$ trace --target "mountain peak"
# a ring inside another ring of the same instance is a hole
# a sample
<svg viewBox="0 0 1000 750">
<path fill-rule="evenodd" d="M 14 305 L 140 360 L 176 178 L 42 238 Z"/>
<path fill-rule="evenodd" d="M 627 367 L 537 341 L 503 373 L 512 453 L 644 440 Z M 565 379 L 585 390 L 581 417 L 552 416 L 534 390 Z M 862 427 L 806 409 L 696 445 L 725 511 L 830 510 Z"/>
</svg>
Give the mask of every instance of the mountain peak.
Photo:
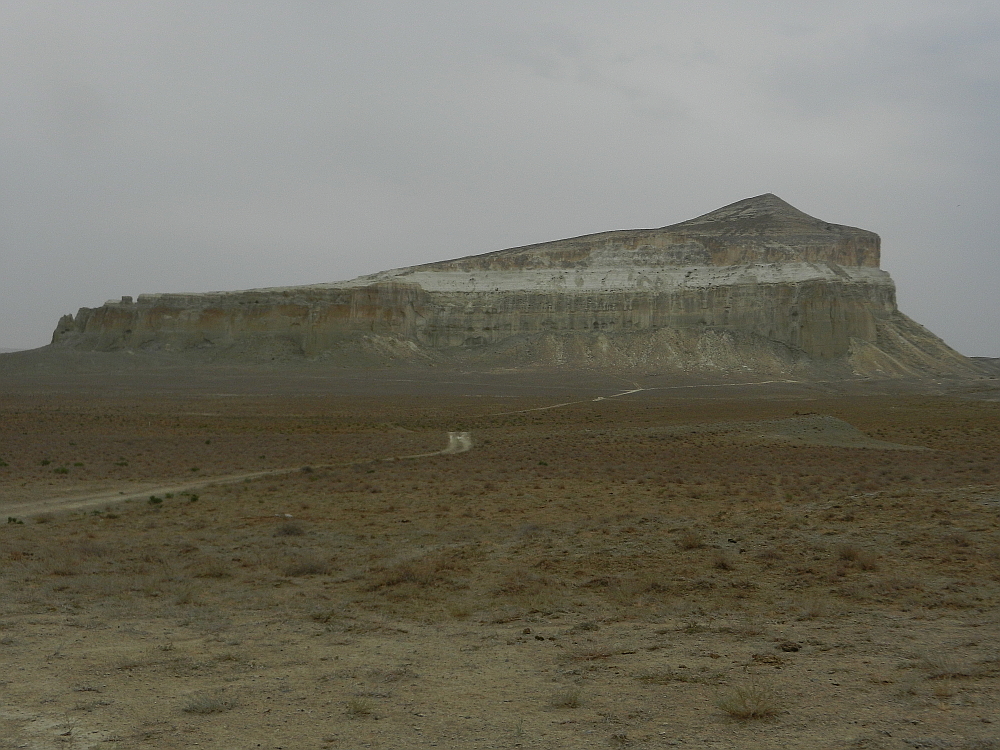
<svg viewBox="0 0 1000 750">
<path fill-rule="evenodd" d="M 844 236 L 872 235 L 873 233 L 852 227 L 826 222 L 806 214 L 772 193 L 768 193 L 741 200 L 692 219 L 662 228 L 666 231 L 715 235 L 766 235 L 777 239 L 784 235 L 806 236 L 815 234 L 828 237 L 832 234 Z"/>
</svg>

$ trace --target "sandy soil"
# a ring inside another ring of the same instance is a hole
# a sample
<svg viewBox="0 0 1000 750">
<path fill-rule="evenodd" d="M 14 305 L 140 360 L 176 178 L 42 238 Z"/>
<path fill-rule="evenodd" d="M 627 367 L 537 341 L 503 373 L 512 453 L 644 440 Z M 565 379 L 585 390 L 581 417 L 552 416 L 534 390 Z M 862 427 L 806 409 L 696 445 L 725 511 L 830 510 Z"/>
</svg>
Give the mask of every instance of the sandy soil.
<svg viewBox="0 0 1000 750">
<path fill-rule="evenodd" d="M 515 748 L 643 747 L 795 748 L 1000 748 L 1000 524 L 1000 410 L 995 383 L 911 387 L 884 383 L 731 385 L 484 375 L 258 374 L 219 373 L 34 378 L 3 383 L 0 406 L 0 605 L 0 747 L 159 748 Z M 470 452 L 391 461 L 385 458 L 437 453 L 456 430 L 470 431 L 476 444 Z M 117 498 L 85 509 L 54 510 L 57 504 L 99 495 Z"/>
</svg>

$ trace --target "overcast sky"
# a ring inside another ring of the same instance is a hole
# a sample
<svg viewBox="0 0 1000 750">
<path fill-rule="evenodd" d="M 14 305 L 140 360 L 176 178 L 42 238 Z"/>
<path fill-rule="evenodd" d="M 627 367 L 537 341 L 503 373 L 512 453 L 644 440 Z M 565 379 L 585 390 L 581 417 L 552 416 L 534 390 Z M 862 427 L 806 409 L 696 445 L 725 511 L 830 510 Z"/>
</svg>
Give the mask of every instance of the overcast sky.
<svg viewBox="0 0 1000 750">
<path fill-rule="evenodd" d="M 882 235 L 882 264 L 895 278 L 901 309 L 966 355 L 1000 357 L 1000 3 L 849 0 L 672 1 L 283 0 L 279 2 L 4 0 L 0 5 L 0 348 L 46 345 L 60 315 L 139 293 L 223 290 L 336 281 L 375 271 L 606 230 L 665 226 L 766 191 L 823 220 L 866 228 Z"/>
</svg>

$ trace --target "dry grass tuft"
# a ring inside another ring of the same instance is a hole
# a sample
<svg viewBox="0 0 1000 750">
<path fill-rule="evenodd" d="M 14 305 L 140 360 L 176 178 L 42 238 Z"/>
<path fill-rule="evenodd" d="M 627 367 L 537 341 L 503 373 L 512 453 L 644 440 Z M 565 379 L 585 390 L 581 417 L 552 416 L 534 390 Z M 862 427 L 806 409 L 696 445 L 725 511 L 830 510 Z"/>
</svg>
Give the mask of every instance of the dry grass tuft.
<svg viewBox="0 0 1000 750">
<path fill-rule="evenodd" d="M 551 705 L 556 708 L 578 708 L 583 704 L 581 690 L 576 687 L 571 687 L 558 693 L 552 698 Z"/>
<path fill-rule="evenodd" d="M 189 697 L 182 709 L 185 713 L 200 714 L 207 714 L 220 713 L 234 709 L 237 704 L 230 699 L 220 694 L 197 694 Z"/>
<path fill-rule="evenodd" d="M 838 546 L 836 550 L 839 559 L 852 564 L 859 569 L 867 571 L 873 571 L 878 569 L 878 557 L 875 553 L 860 547 L 853 544 L 846 543 Z"/>
<path fill-rule="evenodd" d="M 799 612 L 798 619 L 805 620 L 817 619 L 830 616 L 836 612 L 836 606 L 834 601 L 830 596 L 819 594 L 813 594 L 803 597 L 797 604 L 797 608 Z"/>
<path fill-rule="evenodd" d="M 676 542 L 679 548 L 683 550 L 691 550 L 700 549 L 705 546 L 705 542 L 701 533 L 693 529 L 685 529 L 679 535 Z"/>
<path fill-rule="evenodd" d="M 723 676 L 723 672 L 698 672 L 687 669 L 678 669 L 669 668 L 662 670 L 640 674 L 635 678 L 644 684 L 659 685 L 667 685 L 675 683 L 710 684 L 717 684 Z"/>
<path fill-rule="evenodd" d="M 753 681 L 744 685 L 733 687 L 718 697 L 716 701 L 716 706 L 732 717 L 741 721 L 766 719 L 775 717 L 781 710 L 781 702 L 777 694 L 771 689 Z"/>
<path fill-rule="evenodd" d="M 362 697 L 353 697 L 348 700 L 346 704 L 346 713 L 348 717 L 356 719 L 369 717 L 374 714 L 374 706 L 372 702 Z"/>
<path fill-rule="evenodd" d="M 365 589 L 372 591 L 407 584 L 411 584 L 421 587 L 431 587 L 444 581 L 443 571 L 437 560 L 426 558 L 415 560 L 407 561 L 383 568 L 376 568 L 374 577 Z"/>
<path fill-rule="evenodd" d="M 504 576 L 496 590 L 497 595 L 532 595 L 540 593 L 549 583 L 546 577 L 537 573 L 521 568 L 516 568 Z"/>
<path fill-rule="evenodd" d="M 386 670 L 380 669 L 373 669 L 368 671 L 367 675 L 369 679 L 386 683 L 393 683 L 416 678 L 417 675 L 408 664 L 403 664 L 394 668 Z"/>
<path fill-rule="evenodd" d="M 331 561 L 323 557 L 312 555 L 302 555 L 288 560 L 282 570 L 283 575 L 290 577 L 297 577 L 317 575 L 328 575 L 333 572 L 334 567 Z"/>
<path fill-rule="evenodd" d="M 979 672 L 977 668 L 962 661 L 952 654 L 944 653 L 927 654 L 920 660 L 919 664 L 922 669 L 926 670 L 928 679 L 939 680 L 962 678 L 970 678 L 978 676 Z"/>
<path fill-rule="evenodd" d="M 189 571 L 194 578 L 209 578 L 216 579 L 228 577 L 231 573 L 228 561 L 217 558 L 207 558 L 197 561 L 190 566 Z"/>
<path fill-rule="evenodd" d="M 727 571 L 733 571 L 736 567 L 736 557 L 730 552 L 726 550 L 718 550 L 713 556 L 712 561 L 712 565 L 715 569 Z"/>
<path fill-rule="evenodd" d="M 737 620 L 732 629 L 734 633 L 744 636 L 758 636 L 762 634 L 766 631 L 766 624 L 762 616 L 756 614 L 746 613 Z"/>
<path fill-rule="evenodd" d="M 668 587 L 664 585 L 659 574 L 652 571 L 644 571 L 627 577 L 615 577 L 607 579 L 606 594 L 611 601 L 621 605 L 630 605 L 637 604 L 642 598 L 662 599 L 664 595 L 669 593 Z"/>
<path fill-rule="evenodd" d="M 148 654 L 118 654 L 112 661 L 112 668 L 123 671 L 138 669 L 149 665 L 151 660 Z"/>
</svg>

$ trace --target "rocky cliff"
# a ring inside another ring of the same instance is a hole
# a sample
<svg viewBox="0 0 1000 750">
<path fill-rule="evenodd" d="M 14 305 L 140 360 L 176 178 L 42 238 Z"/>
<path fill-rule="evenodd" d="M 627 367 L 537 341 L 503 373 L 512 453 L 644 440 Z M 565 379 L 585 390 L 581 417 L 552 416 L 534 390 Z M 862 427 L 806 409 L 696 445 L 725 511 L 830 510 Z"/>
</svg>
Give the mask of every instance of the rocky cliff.
<svg viewBox="0 0 1000 750">
<path fill-rule="evenodd" d="M 54 345 L 96 350 L 147 349 L 197 352 L 226 357 L 295 357 L 349 360 L 365 354 L 407 359 L 450 358 L 492 364 L 775 371 L 832 366 L 866 375 L 972 374 L 978 367 L 897 311 L 893 281 L 879 266 L 880 239 L 870 231 L 819 221 L 769 194 L 732 204 L 694 219 L 657 229 L 608 232 L 383 272 L 339 283 L 200 294 L 153 294 L 114 301 L 61 318 L 53 337 Z"/>
</svg>

